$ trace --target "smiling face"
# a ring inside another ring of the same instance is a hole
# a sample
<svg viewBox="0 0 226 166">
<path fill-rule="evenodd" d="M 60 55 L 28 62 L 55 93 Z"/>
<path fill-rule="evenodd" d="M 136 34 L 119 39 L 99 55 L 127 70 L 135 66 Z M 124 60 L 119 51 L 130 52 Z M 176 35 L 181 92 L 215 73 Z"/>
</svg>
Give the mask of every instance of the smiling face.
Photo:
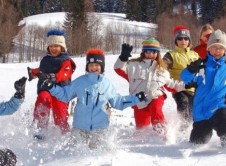
<svg viewBox="0 0 226 166">
<path fill-rule="evenodd" d="M 50 45 L 49 47 L 49 51 L 51 55 L 52 56 L 56 57 L 57 56 L 62 52 L 62 47 L 58 45 Z"/>
<path fill-rule="evenodd" d="M 87 67 L 88 71 L 88 72 L 92 72 L 93 73 L 94 72 L 98 74 L 102 73 L 101 72 L 101 65 L 98 63 L 89 63 Z"/>
<path fill-rule="evenodd" d="M 188 47 L 190 42 L 189 37 L 185 36 L 186 35 L 182 35 L 176 38 L 176 43 L 178 47 L 183 48 L 187 48 Z"/>
<path fill-rule="evenodd" d="M 226 50 L 223 46 L 219 45 L 214 45 L 210 47 L 209 47 L 208 51 L 209 51 L 211 55 L 215 57 L 216 59 L 220 59 L 223 55 L 224 57 L 224 55 L 226 51 Z"/>
</svg>

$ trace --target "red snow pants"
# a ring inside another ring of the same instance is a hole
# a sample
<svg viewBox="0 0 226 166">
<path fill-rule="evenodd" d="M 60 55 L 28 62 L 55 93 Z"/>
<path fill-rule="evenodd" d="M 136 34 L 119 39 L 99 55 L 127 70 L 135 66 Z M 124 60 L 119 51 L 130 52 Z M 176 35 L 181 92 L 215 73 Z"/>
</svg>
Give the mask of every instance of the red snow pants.
<svg viewBox="0 0 226 166">
<path fill-rule="evenodd" d="M 136 126 L 137 129 L 142 129 L 140 128 L 148 127 L 150 124 L 151 123 L 153 127 L 158 124 L 160 124 L 163 126 L 165 126 L 165 120 L 164 115 L 162 109 L 166 95 L 163 95 L 157 98 L 152 100 L 147 107 L 140 109 L 138 109 L 135 105 L 134 110 L 134 114 Z"/>
<path fill-rule="evenodd" d="M 34 121 L 37 121 L 37 127 L 40 128 L 47 128 L 49 121 L 50 112 L 52 109 L 53 113 L 54 123 L 60 128 L 62 133 L 65 133 L 69 131 L 68 116 L 68 103 L 63 102 L 52 96 L 51 95 L 48 91 L 41 91 L 38 95 L 35 105 L 34 112 Z"/>
</svg>

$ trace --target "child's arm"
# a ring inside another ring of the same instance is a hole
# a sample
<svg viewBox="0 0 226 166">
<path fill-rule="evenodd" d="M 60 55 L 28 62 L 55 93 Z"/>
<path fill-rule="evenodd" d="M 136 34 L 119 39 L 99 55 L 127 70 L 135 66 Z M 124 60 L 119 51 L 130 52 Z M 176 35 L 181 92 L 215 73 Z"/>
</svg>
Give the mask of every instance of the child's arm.
<svg viewBox="0 0 226 166">
<path fill-rule="evenodd" d="M 75 68 L 72 63 L 71 60 L 68 60 L 64 61 L 60 69 L 56 74 L 55 72 L 56 81 L 57 83 L 65 81 L 71 78 L 71 77 L 73 73 Z"/>
<path fill-rule="evenodd" d="M 127 61 L 121 61 L 120 58 L 118 58 L 114 65 L 114 69 L 117 74 L 122 77 L 128 81 L 129 81 L 128 78 L 128 74 L 127 76 L 126 69 Z"/>
</svg>

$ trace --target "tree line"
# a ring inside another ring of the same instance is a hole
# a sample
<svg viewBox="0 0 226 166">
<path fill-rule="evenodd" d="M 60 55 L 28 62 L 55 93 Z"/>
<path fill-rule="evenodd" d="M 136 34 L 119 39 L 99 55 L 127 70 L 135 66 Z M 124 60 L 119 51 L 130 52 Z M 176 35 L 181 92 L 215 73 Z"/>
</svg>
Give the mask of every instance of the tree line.
<svg viewBox="0 0 226 166">
<path fill-rule="evenodd" d="M 43 52 L 46 51 L 45 33 L 51 28 L 57 27 L 65 30 L 67 34 L 67 43 L 68 51 L 74 55 L 82 55 L 87 48 L 92 47 L 100 47 L 111 53 L 117 53 L 120 49 L 120 43 L 126 41 L 132 42 L 131 44 L 136 45 L 142 37 L 140 33 L 135 31 L 131 32 L 128 27 L 122 27 L 122 25 L 117 25 L 113 27 L 110 25 L 106 27 L 105 34 L 100 35 L 99 33 L 102 27 L 102 23 L 100 19 L 91 14 L 94 12 L 105 12 L 124 13 L 126 14 L 126 18 L 132 21 L 139 21 L 152 23 L 156 23 L 158 27 L 156 32 L 151 31 L 148 35 L 155 36 L 162 43 L 164 47 L 170 48 L 174 45 L 172 41 L 173 36 L 172 31 L 173 27 L 178 24 L 182 24 L 190 28 L 194 46 L 198 40 L 199 35 L 197 29 L 202 25 L 206 23 L 213 24 L 215 28 L 225 29 L 224 23 L 225 19 L 226 1 L 222 0 L 137 0 L 56 0 L 52 1 L 42 0 L 0 0 L 0 25 L 1 29 L 0 34 L 0 56 L 3 62 L 7 62 L 7 55 L 13 48 L 19 53 L 19 57 L 18 61 L 22 62 L 26 60 L 31 61 L 39 60 L 42 56 Z M 49 25 L 46 27 L 31 26 L 26 29 L 24 24 L 18 25 L 19 22 L 25 17 L 37 14 L 46 13 L 50 13 L 52 12 L 66 12 L 66 20 L 62 26 L 56 25 Z"/>
</svg>

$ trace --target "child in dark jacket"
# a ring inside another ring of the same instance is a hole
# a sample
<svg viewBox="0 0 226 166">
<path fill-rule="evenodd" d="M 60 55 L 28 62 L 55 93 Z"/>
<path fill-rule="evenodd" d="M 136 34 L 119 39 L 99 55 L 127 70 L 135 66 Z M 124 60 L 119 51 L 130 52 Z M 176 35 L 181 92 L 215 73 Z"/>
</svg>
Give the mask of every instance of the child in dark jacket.
<svg viewBox="0 0 226 166">
<path fill-rule="evenodd" d="M 226 82 L 226 62 L 225 58 L 226 48 L 226 34 L 220 30 L 216 30 L 211 34 L 207 43 L 207 49 L 208 51 L 206 60 L 204 62 L 200 59 L 192 63 L 186 68 L 181 72 L 181 79 L 187 84 L 191 83 L 196 85 L 196 89 L 194 98 L 194 102 L 192 111 L 193 115 L 193 128 L 191 132 L 190 138 L 190 142 L 196 144 L 203 144 L 208 143 L 212 135 L 213 129 L 216 130 L 217 134 L 220 138 L 222 146 L 226 146 Z"/>
<path fill-rule="evenodd" d="M 64 33 L 63 31 L 53 29 L 55 30 L 50 30 L 47 34 L 47 55 L 41 60 L 39 68 L 33 69 L 28 67 L 29 81 L 37 77 L 39 78 L 37 89 L 38 96 L 35 104 L 34 113 L 34 122 L 38 121 L 37 122 L 37 129 L 38 127 L 37 133 L 33 136 L 38 139 L 42 139 L 45 136 L 48 125 L 49 120 L 50 110 L 52 109 L 53 113 L 54 123 L 60 128 L 62 133 L 65 133 L 69 131 L 69 125 L 67 121 L 68 119 L 68 103 L 60 101 L 56 98 L 50 94 L 43 81 L 45 78 L 49 78 L 53 82 L 61 87 L 67 85 L 71 82 L 71 76 L 75 69 L 75 64 L 66 51 L 66 47 Z"/>
</svg>

